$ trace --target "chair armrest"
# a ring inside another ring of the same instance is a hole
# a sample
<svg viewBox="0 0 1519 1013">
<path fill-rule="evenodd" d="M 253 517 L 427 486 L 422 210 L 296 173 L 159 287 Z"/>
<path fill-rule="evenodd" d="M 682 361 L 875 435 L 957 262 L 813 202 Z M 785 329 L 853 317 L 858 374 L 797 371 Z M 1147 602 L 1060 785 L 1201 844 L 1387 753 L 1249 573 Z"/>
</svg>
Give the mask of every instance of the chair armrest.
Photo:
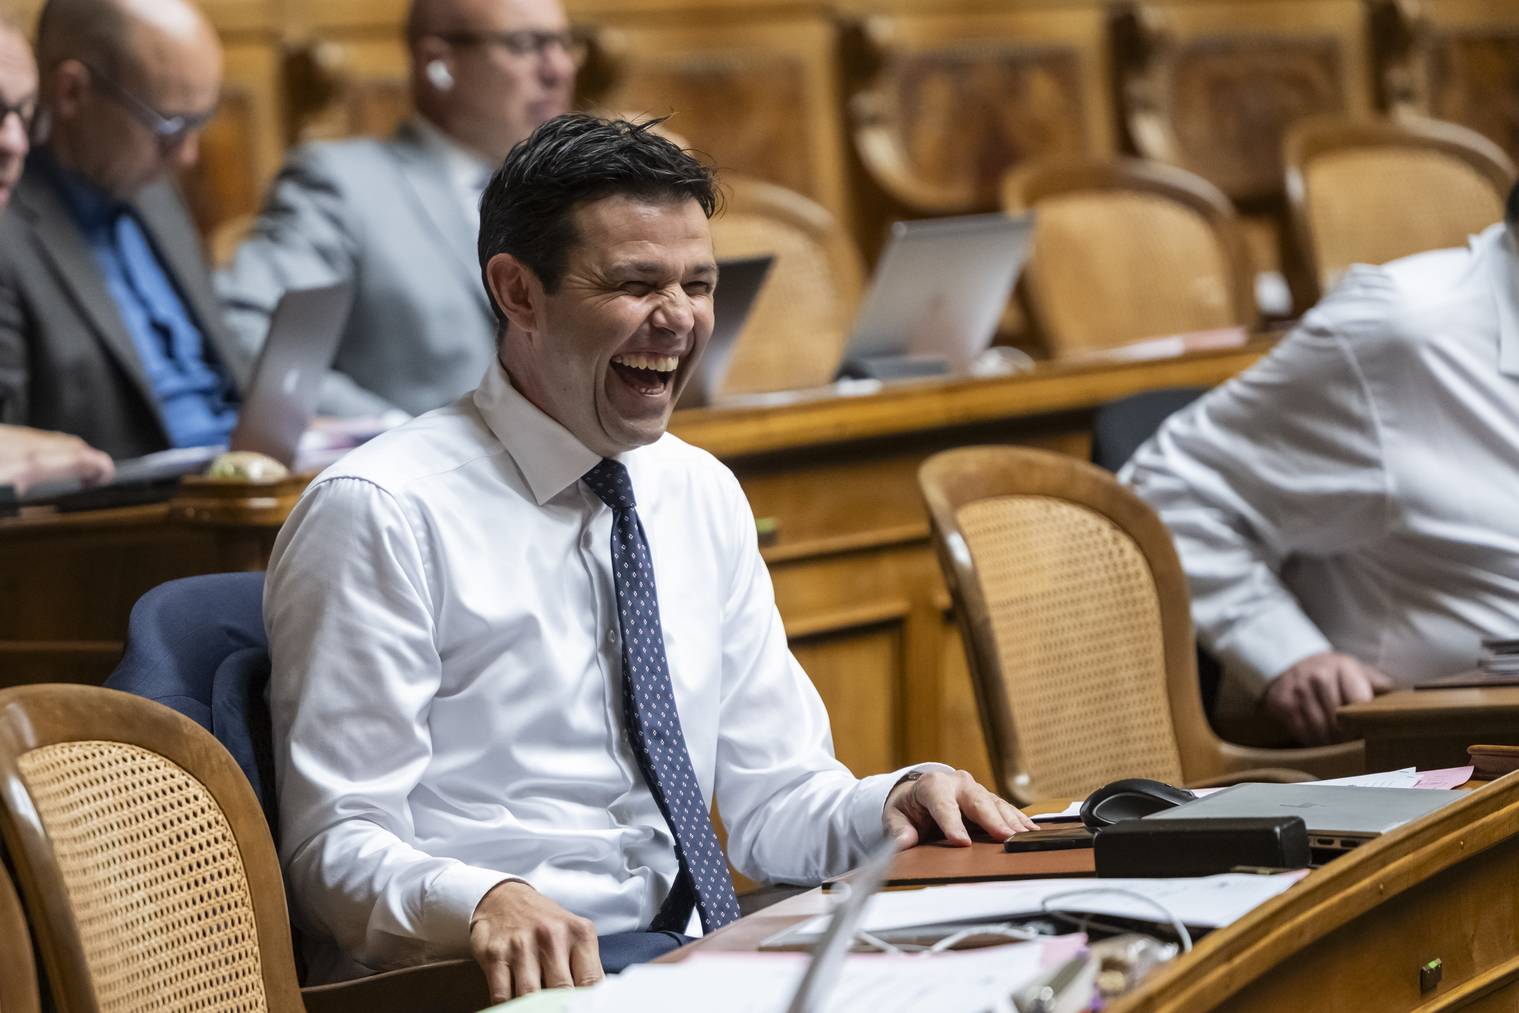
<svg viewBox="0 0 1519 1013">
<path fill-rule="evenodd" d="M 1347 776 L 1365 773 L 1365 753 L 1363 740 L 1319 747 L 1288 749 L 1254 748 L 1227 742 L 1221 743 L 1220 756 L 1222 770 L 1214 777 L 1252 768 L 1285 768 L 1295 771 L 1303 771 L 1318 779 Z"/>
<path fill-rule="evenodd" d="M 492 1005 L 484 976 L 473 960 L 452 960 L 393 970 L 347 982 L 303 988 L 301 992 L 308 1013 L 411 1013 L 423 1009 L 436 1013 L 474 1013 Z"/>
</svg>

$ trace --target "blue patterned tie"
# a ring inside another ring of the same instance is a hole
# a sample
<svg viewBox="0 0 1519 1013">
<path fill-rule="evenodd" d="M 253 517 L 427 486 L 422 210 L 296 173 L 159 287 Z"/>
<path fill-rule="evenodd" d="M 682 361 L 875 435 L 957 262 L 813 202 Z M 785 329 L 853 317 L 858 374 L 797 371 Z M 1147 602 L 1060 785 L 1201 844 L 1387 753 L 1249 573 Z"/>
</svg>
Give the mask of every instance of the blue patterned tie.
<svg viewBox="0 0 1519 1013">
<path fill-rule="evenodd" d="M 620 462 L 605 458 L 582 479 L 614 513 L 610 550 L 622 638 L 624 714 L 629 737 L 643 774 L 673 834 L 680 872 L 652 926 L 653 930 L 684 931 L 694 902 L 704 930 L 709 933 L 739 917 L 733 885 L 690 759 L 676 704 L 664 649 L 654 574 L 646 539 L 635 509 L 635 499 L 626 468 Z"/>
</svg>

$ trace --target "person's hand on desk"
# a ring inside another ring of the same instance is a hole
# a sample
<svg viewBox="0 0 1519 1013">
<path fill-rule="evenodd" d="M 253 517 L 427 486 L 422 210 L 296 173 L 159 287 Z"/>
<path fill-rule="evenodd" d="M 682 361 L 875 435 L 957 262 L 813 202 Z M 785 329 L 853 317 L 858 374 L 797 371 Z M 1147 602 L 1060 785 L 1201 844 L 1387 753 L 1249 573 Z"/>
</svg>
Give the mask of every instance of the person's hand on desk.
<svg viewBox="0 0 1519 1013">
<path fill-rule="evenodd" d="M 922 842 L 941 838 L 954 846 L 970 846 L 971 838 L 966 826 L 967 819 L 996 839 L 1003 840 L 1021 831 L 1037 829 L 1035 823 L 1015 807 L 983 787 L 966 771 L 928 771 L 906 778 L 895 786 L 888 796 L 883 815 L 885 833 L 895 839 L 900 849 L 911 848 Z"/>
<path fill-rule="evenodd" d="M 1379 670 L 1351 656 L 1331 651 L 1312 655 L 1299 661 L 1276 677 L 1267 689 L 1263 702 L 1266 711 L 1287 726 L 1297 740 L 1309 745 L 1320 745 L 1342 740 L 1344 734 L 1337 721 L 1336 712 L 1341 706 L 1366 701 L 1394 687 L 1391 679 Z"/>
<path fill-rule="evenodd" d="M 512 880 L 495 885 L 479 902 L 469 923 L 471 953 L 484 972 L 492 1001 L 501 1002 L 543 989 L 588 986 L 604 978 L 595 926 L 591 921 L 574 915 L 524 882 Z"/>
<path fill-rule="evenodd" d="M 92 484 L 109 480 L 114 473 L 114 465 L 110 457 L 74 435 L 45 431 L 23 426 L 0 425 L 0 485 L 14 485 L 19 493 L 24 493 L 29 486 L 50 481 L 73 478 Z"/>
</svg>

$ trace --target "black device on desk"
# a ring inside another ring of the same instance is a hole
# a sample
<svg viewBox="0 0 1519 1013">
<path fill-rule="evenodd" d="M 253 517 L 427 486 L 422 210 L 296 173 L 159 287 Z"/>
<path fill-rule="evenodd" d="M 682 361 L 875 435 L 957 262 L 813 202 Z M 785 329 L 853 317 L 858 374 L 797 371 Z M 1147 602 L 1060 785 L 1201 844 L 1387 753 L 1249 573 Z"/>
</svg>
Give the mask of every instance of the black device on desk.
<svg viewBox="0 0 1519 1013">
<path fill-rule="evenodd" d="M 1093 843 L 1093 832 L 1083 826 L 1052 829 L 1045 829 L 1020 832 L 1004 842 L 1003 851 L 1009 853 L 1018 853 L 1085 848 L 1091 847 Z"/>
<path fill-rule="evenodd" d="M 1129 820 L 1137 819 L 1196 800 L 1198 796 L 1191 791 L 1147 778 L 1130 778 L 1112 782 L 1092 792 L 1081 808 L 1081 821 L 1088 830 L 1095 831 Z"/>
</svg>

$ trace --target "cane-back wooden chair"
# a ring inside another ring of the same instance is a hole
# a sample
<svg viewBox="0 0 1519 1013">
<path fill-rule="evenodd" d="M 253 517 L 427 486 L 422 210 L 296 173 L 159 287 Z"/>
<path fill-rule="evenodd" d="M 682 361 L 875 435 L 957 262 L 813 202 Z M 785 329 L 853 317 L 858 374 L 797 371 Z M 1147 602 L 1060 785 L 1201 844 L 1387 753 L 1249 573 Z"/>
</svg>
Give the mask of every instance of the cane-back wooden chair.
<svg viewBox="0 0 1519 1013">
<path fill-rule="evenodd" d="M 195 722 L 153 701 L 97 687 L 43 684 L 0 690 L 0 838 L 14 863 L 55 1007 L 61 1013 L 143 1013 L 185 1010 L 301 1012 L 308 1010 L 480 1009 L 489 1003 L 482 973 L 469 961 L 436 964 L 304 991 L 299 988 L 280 868 L 265 819 L 246 777 L 220 743 Z"/>
<path fill-rule="evenodd" d="M 1035 212 L 1033 251 L 1019 290 L 1037 335 L 1053 357 L 1103 350 L 1141 339 L 1235 327 L 1254 328 L 1258 319 L 1248 250 L 1233 207 L 1222 192 L 1202 178 L 1170 165 L 1133 159 L 1098 160 L 1066 159 L 1035 163 L 1009 174 L 1003 185 L 1003 208 L 1010 213 Z"/>
<path fill-rule="evenodd" d="M 1286 189 L 1298 262 L 1294 280 L 1306 302 L 1317 301 L 1353 263 L 1380 264 L 1419 252 L 1463 245 L 1468 237 L 1501 220 L 1507 195 L 1515 179 L 1515 167 L 1501 148 L 1480 134 L 1456 124 L 1413 118 L 1382 121 L 1347 120 L 1334 117 L 1308 119 L 1295 126 L 1285 138 Z"/>
<path fill-rule="evenodd" d="M 1361 743 L 1310 749 L 1254 749 L 1222 741 L 1211 731 L 1204 714 L 1198 682 L 1186 581 L 1169 535 L 1158 516 L 1107 472 L 1071 457 L 1041 450 L 1001 446 L 960 448 L 933 455 L 920 469 L 920 483 L 932 519 L 935 541 L 961 629 L 999 790 L 1019 802 L 1083 796 L 1106 782 L 1125 777 L 1149 777 L 1175 784 L 1232 783 L 1242 780 L 1296 780 L 1356 772 L 1363 760 Z"/>
</svg>

